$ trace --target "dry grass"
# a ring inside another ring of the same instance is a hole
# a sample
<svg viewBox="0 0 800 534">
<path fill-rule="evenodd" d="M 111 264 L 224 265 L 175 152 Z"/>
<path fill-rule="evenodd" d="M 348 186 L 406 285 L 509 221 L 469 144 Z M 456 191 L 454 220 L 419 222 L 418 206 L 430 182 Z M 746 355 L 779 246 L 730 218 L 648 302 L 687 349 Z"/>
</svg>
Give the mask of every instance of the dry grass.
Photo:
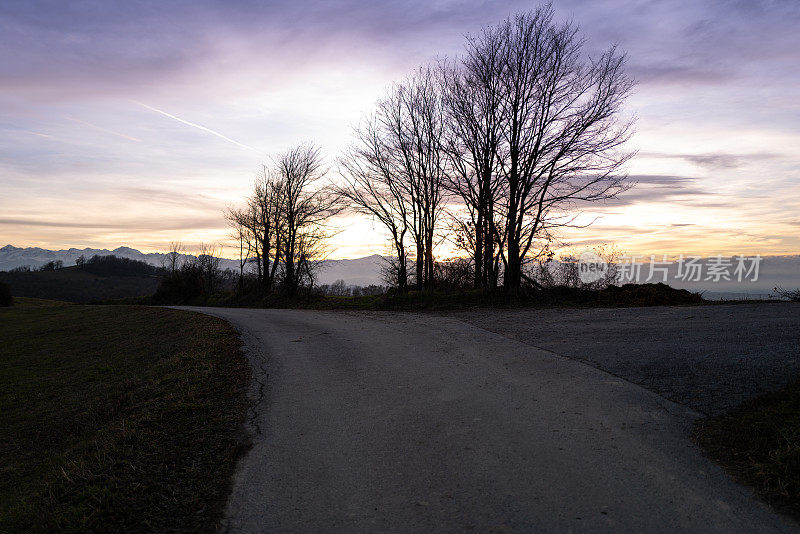
<svg viewBox="0 0 800 534">
<path fill-rule="evenodd" d="M 772 393 L 745 404 L 729 414 L 704 420 L 699 423 L 696 430 L 696 438 L 712 458 L 723 465 L 735 478 L 752 486 L 763 499 L 780 510 L 800 520 L 800 380 L 778 392 Z"/>
<path fill-rule="evenodd" d="M 85 306 L 20 299 L 15 307 L 0 309 L 0 488 L 0 531 L 213 531 L 221 515 L 235 463 L 247 444 L 241 429 L 247 407 L 248 368 L 237 334 L 222 320 L 173 310 L 120 306 Z"/>
</svg>

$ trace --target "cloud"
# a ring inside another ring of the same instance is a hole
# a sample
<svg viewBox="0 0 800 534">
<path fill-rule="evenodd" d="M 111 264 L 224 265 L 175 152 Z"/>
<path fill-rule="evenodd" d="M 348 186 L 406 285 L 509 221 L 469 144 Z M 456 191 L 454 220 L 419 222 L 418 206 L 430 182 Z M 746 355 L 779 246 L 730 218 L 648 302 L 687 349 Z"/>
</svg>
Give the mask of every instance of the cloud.
<svg viewBox="0 0 800 534">
<path fill-rule="evenodd" d="M 127 199 L 131 201 L 153 204 L 167 205 L 175 207 L 189 208 L 195 210 L 212 212 L 221 210 L 224 204 L 219 200 L 193 190 L 181 190 L 177 187 L 173 189 L 142 186 L 124 186 L 106 191 L 115 197 Z"/>
<path fill-rule="evenodd" d="M 209 215 L 192 217 L 184 216 L 133 218 L 118 220 L 96 221 L 47 220 L 28 218 L 0 218 L 0 225 L 11 227 L 33 227 L 79 229 L 99 229 L 113 231 L 168 231 L 210 229 L 218 229 L 224 225 L 219 216 Z"/>
<path fill-rule="evenodd" d="M 418 64 L 436 56 L 461 53 L 465 35 L 534 5 L 527 1 L 437 0 L 433 1 L 327 0 L 203 0 L 104 2 L 89 0 L 11 0 L 0 3 L 0 206 L 4 228 L 15 230 L 18 241 L 50 239 L 74 242 L 132 240 L 148 243 L 172 239 L 200 240 L 226 233 L 220 211 L 225 202 L 236 202 L 264 156 L 242 147 L 259 147 L 272 154 L 297 141 L 312 139 L 321 143 L 332 157 L 348 140 L 350 128 L 388 85 Z M 794 0 L 694 2 L 678 0 L 557 0 L 555 7 L 559 19 L 573 18 L 587 38 L 587 51 L 594 53 L 616 42 L 627 52 L 629 70 L 640 82 L 629 108 L 640 117 L 632 148 L 649 149 L 634 161 L 637 186 L 611 202 L 580 207 L 616 220 L 651 218 L 624 233 L 648 239 L 665 230 L 678 242 L 700 241 L 716 234 L 718 224 L 759 227 L 769 220 L 775 235 L 797 234 L 793 196 L 798 167 L 789 158 L 800 120 L 793 97 L 800 78 L 796 68 L 800 4 Z M 341 249 L 363 242 L 363 232 L 353 232 Z M 770 181 L 760 198 L 750 188 Z M 725 235 L 725 240 L 745 239 L 742 234 Z"/>
<path fill-rule="evenodd" d="M 747 153 L 706 153 L 696 154 L 643 152 L 636 155 L 645 158 L 668 159 L 679 159 L 687 161 L 701 167 L 712 170 L 733 169 L 739 168 L 752 163 L 772 159 L 781 158 L 780 154 L 767 152 Z"/>
<path fill-rule="evenodd" d="M 628 179 L 638 184 L 651 184 L 677 187 L 681 187 L 685 184 L 694 183 L 697 179 L 691 177 L 671 175 L 650 175 L 636 174 L 634 175 L 629 175 Z"/>
<path fill-rule="evenodd" d="M 633 63 L 630 67 L 630 72 L 635 79 L 641 83 L 648 84 L 673 85 L 702 84 L 720 84 L 732 81 L 738 76 L 735 72 L 722 70 L 695 65 L 686 65 L 677 63 L 645 64 Z"/>
<path fill-rule="evenodd" d="M 68 228 L 110 228 L 114 226 L 107 223 L 96 223 L 61 221 L 54 221 L 30 219 L 0 218 L 0 225 L 9 226 L 43 227 Z"/>
<path fill-rule="evenodd" d="M 601 205 L 605 206 L 618 207 L 629 206 L 645 202 L 672 203 L 689 201 L 695 198 L 706 198 L 714 194 L 701 186 L 699 180 L 693 177 L 670 175 L 629 175 L 629 180 L 635 184 L 632 188 L 622 193 L 616 198 L 610 199 Z M 594 206 L 600 204 L 594 203 L 586 203 L 585 206 Z"/>
</svg>

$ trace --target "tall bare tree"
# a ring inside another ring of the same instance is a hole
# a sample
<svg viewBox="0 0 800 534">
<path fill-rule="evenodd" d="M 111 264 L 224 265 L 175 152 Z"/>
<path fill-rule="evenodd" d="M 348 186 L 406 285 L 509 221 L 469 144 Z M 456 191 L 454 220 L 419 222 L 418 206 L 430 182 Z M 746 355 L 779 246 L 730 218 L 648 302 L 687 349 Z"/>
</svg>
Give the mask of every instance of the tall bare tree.
<svg viewBox="0 0 800 534">
<path fill-rule="evenodd" d="M 403 185 L 411 207 L 410 228 L 416 249 L 416 280 L 418 288 L 432 288 L 434 277 L 434 260 L 433 253 L 438 220 L 443 208 L 447 167 L 447 159 L 443 149 L 444 135 L 443 109 L 439 78 L 435 68 L 424 66 L 402 83 L 394 86 L 387 97 L 379 103 L 376 115 L 383 141 L 390 151 L 393 171 Z"/>
<path fill-rule="evenodd" d="M 285 184 L 282 177 L 266 166 L 262 166 L 262 170 L 254 186 L 254 191 L 248 203 L 250 212 L 254 220 L 258 245 L 259 269 L 262 288 L 266 291 L 273 290 L 275 283 L 276 273 L 281 259 L 284 224 L 284 190 Z"/>
<path fill-rule="evenodd" d="M 217 288 L 217 284 L 220 273 L 219 266 L 221 253 L 217 245 L 201 243 L 198 248 L 198 253 L 194 261 L 195 266 L 201 277 L 204 289 L 208 294 L 212 294 Z"/>
<path fill-rule="evenodd" d="M 323 241 L 331 235 L 327 224 L 330 218 L 339 213 L 342 209 L 339 196 L 330 188 L 320 183 L 325 174 L 322 163 L 320 149 L 312 145 L 299 145 L 283 153 L 277 158 L 275 173 L 280 185 L 280 218 L 281 224 L 279 228 L 280 243 L 278 251 L 282 261 L 284 291 L 291 296 L 295 295 L 304 277 L 309 278 L 313 281 L 313 267 L 321 252 Z"/>
<path fill-rule="evenodd" d="M 447 131 L 447 140 L 444 146 L 451 163 L 448 187 L 463 203 L 469 217 L 468 222 L 459 222 L 463 243 L 468 245 L 472 256 L 474 270 L 473 287 L 491 288 L 497 283 L 496 259 L 501 245 L 498 238 L 495 207 L 501 190 L 498 172 L 502 128 L 501 77 L 502 42 L 494 32 L 484 31 L 479 38 L 468 37 L 465 56 L 452 63 L 443 63 L 442 68 L 443 93 Z"/>
<path fill-rule="evenodd" d="M 378 221 L 388 232 L 395 253 L 397 270 L 396 277 L 398 289 L 402 292 L 407 292 L 408 276 L 406 241 L 410 226 L 414 223 L 409 219 L 415 208 L 411 204 L 411 197 L 405 175 L 396 168 L 393 149 L 389 144 L 377 118 L 373 115 L 355 131 L 356 141 L 347 154 L 339 160 L 339 171 L 345 183 L 337 188 L 340 195 L 349 201 L 350 208 L 359 213 L 367 215 Z"/>
<path fill-rule="evenodd" d="M 282 231 L 282 181 L 264 164 L 254 183 L 251 195 L 247 198 L 245 206 L 239 209 L 229 209 L 226 213 L 226 217 L 236 236 L 246 238 L 247 249 L 254 260 L 258 285 L 263 292 L 273 290 L 280 259 Z"/>
<path fill-rule="evenodd" d="M 631 122 L 620 120 L 618 111 L 632 88 L 634 82 L 624 74 L 624 56 L 613 47 L 593 59 L 584 59 L 582 52 L 584 42 L 572 22 L 556 25 L 552 7 L 548 5 L 532 12 L 518 15 L 487 31 L 478 39 L 477 43 L 500 42 L 500 94 L 502 114 L 502 141 L 498 154 L 505 196 L 504 203 L 506 253 L 504 287 L 512 291 L 521 286 L 523 262 L 542 235 L 554 228 L 570 224 L 573 219 L 565 212 L 580 203 L 612 198 L 626 188 L 625 179 L 620 170 L 631 155 L 620 150 L 631 134 Z"/>
</svg>

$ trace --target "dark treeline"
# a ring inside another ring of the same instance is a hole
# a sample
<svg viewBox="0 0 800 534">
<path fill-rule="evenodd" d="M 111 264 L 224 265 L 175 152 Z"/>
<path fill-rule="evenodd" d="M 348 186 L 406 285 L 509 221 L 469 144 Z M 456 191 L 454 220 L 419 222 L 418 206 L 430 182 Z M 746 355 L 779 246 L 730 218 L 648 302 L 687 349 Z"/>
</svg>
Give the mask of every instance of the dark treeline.
<svg viewBox="0 0 800 534">
<path fill-rule="evenodd" d="M 80 269 L 90 273 L 102 276 L 155 276 L 163 274 L 163 270 L 142 261 L 111 255 L 94 255 L 87 260 L 84 256 L 80 256 L 76 261 L 76 266 Z"/>
<path fill-rule="evenodd" d="M 162 280 L 154 296 L 154 301 L 158 303 L 182 303 L 191 302 L 199 297 L 230 289 L 234 275 L 232 271 L 220 269 L 220 251 L 211 245 L 201 244 L 197 255 L 186 255 L 182 244 L 176 242 L 171 244 L 171 249 L 165 256 L 162 268 Z"/>
<path fill-rule="evenodd" d="M 164 270 L 149 264 L 143 261 L 111 255 L 94 255 L 87 259 L 82 255 L 75 260 L 76 267 L 83 271 L 102 276 L 157 276 L 163 274 Z M 29 265 L 21 266 L 11 269 L 9 273 L 48 272 L 60 270 L 65 267 L 63 260 L 53 260 L 43 264 L 37 268 L 33 268 Z"/>
</svg>

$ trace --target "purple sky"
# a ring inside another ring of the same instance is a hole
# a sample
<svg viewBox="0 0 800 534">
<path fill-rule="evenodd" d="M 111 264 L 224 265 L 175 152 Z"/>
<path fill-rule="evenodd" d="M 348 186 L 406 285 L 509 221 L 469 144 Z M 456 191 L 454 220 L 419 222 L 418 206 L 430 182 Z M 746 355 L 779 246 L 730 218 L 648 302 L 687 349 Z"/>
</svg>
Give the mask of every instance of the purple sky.
<svg viewBox="0 0 800 534">
<path fill-rule="evenodd" d="M 11 2 L 0 3 L 0 244 L 54 248 L 130 246 L 153 251 L 176 239 L 191 243 L 224 239 L 227 232 L 220 211 L 244 197 L 260 164 L 276 152 L 304 140 L 319 143 L 331 163 L 348 143 L 351 128 L 390 84 L 424 61 L 460 53 L 464 35 L 537 3 L 448 1 L 418 2 L 333 1 L 329 2 Z M 575 1 L 554 2 L 559 18 L 572 18 L 584 30 L 589 54 L 617 42 L 628 55 L 629 71 L 640 82 L 626 109 L 637 116 L 637 132 L 629 147 L 639 151 L 629 170 L 640 184 L 618 200 L 585 213 L 585 220 L 598 219 L 593 227 L 563 236 L 574 246 L 607 241 L 630 253 L 800 253 L 800 1 Z M 333 256 L 352 257 L 384 251 L 381 237 L 367 220 L 349 218 L 339 222 L 345 230 L 336 238 Z"/>
</svg>

